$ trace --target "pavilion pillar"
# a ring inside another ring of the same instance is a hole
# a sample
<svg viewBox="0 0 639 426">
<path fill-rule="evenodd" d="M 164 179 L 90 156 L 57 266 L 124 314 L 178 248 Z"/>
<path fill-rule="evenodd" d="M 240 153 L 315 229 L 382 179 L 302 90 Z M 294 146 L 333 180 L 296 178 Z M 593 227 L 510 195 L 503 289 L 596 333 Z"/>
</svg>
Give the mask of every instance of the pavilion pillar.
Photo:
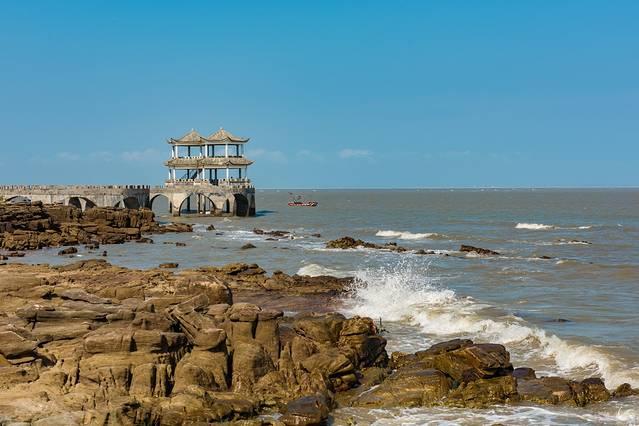
<svg viewBox="0 0 639 426">
<path fill-rule="evenodd" d="M 225 144 L 225 157 L 229 158 L 228 157 L 228 144 Z"/>
<path fill-rule="evenodd" d="M 229 177 L 229 172 L 230 170 L 227 166 L 226 171 L 226 178 L 228 181 Z"/>
</svg>

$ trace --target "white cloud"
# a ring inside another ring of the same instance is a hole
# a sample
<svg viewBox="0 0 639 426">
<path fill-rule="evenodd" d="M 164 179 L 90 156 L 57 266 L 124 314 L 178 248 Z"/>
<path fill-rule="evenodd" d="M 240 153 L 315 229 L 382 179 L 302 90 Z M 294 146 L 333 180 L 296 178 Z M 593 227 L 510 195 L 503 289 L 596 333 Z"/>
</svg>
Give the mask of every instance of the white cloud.
<svg viewBox="0 0 639 426">
<path fill-rule="evenodd" d="M 450 151 L 444 152 L 440 155 L 445 158 L 459 158 L 468 157 L 472 155 L 471 151 L 467 150 L 463 151 Z"/>
<path fill-rule="evenodd" d="M 281 163 L 286 163 L 287 159 L 286 155 L 282 152 L 278 150 L 255 149 L 246 152 L 246 156 L 251 159 L 261 159 L 272 162 Z"/>
<path fill-rule="evenodd" d="M 121 156 L 122 160 L 131 162 L 150 161 L 157 161 L 162 154 L 157 150 L 149 148 L 141 151 L 126 151 L 122 152 Z"/>
<path fill-rule="evenodd" d="M 57 159 L 65 161 L 77 161 L 81 159 L 80 155 L 75 153 L 65 152 L 61 152 L 56 155 Z"/>
<path fill-rule="evenodd" d="M 296 154 L 298 158 L 306 160 L 323 161 L 325 158 L 323 154 L 304 149 L 297 152 L 297 154 Z"/>
<path fill-rule="evenodd" d="M 364 158 L 369 158 L 372 156 L 372 152 L 368 150 L 347 148 L 341 150 L 338 154 L 341 159 Z"/>
<path fill-rule="evenodd" d="M 93 152 L 89 154 L 89 158 L 95 160 L 109 162 L 113 160 L 115 156 L 111 152 L 105 151 L 96 151 L 98 152 Z"/>
</svg>

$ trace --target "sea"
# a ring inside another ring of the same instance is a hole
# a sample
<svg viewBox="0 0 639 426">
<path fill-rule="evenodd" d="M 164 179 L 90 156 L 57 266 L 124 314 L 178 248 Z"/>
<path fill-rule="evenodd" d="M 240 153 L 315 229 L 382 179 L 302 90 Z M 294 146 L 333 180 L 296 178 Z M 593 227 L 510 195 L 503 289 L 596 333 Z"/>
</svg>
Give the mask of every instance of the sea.
<svg viewBox="0 0 639 426">
<path fill-rule="evenodd" d="M 383 323 L 389 351 L 413 352 L 453 338 L 469 338 L 476 342 L 502 343 L 510 351 L 513 365 L 535 368 L 538 375 L 557 375 L 578 380 L 593 376 L 602 377 L 609 389 L 626 382 L 639 389 L 639 189 L 409 189 L 405 190 L 258 190 L 256 199 L 258 210 L 255 218 L 181 217 L 176 220 L 195 223 L 195 233 L 155 235 L 153 245 L 130 243 L 103 247 L 111 263 L 134 268 L 150 268 L 164 262 L 178 262 L 182 268 L 241 262 L 257 263 L 268 271 L 281 270 L 290 274 L 356 276 L 355 292 L 339 307 L 346 315 L 365 315 Z M 481 410 L 434 408 L 385 410 L 341 409 L 334 414 L 333 424 L 384 425 L 478 425 L 489 424 L 626 425 L 639 423 L 639 397 L 579 408 L 529 405 L 501 406 Z M 346 235 L 377 243 L 394 242 L 410 250 L 404 253 L 366 249 L 326 249 L 326 242 Z M 28 253 L 21 261 L 56 264 L 70 261 L 57 255 L 57 248 Z M 290 191 L 320 202 L 317 207 L 287 207 Z M 462 243 L 498 251 L 498 256 L 480 256 L 459 252 Z M 291 231 L 291 237 L 277 240 L 253 233 L 253 229 Z M 157 212 L 159 221 L 173 220 L 160 205 Z M 431 249 L 435 254 L 422 255 L 411 252 Z M 81 259 L 98 255 L 80 250 Z M 187 242 L 186 248 L 163 242 Z M 255 249 L 241 250 L 246 243 L 254 244 Z M 216 230 L 206 231 L 211 223 Z"/>
</svg>

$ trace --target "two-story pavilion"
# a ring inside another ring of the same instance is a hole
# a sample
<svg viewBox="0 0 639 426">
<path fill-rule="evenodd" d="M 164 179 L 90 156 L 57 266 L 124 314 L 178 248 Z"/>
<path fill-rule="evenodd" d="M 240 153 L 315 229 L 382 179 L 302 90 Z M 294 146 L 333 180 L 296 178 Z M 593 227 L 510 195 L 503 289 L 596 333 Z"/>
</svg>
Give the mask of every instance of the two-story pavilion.
<svg viewBox="0 0 639 426">
<path fill-rule="evenodd" d="M 166 163 L 169 170 L 169 181 L 175 182 L 184 181 L 206 181 L 214 185 L 243 181 L 247 180 L 247 168 L 254 162 L 244 157 L 244 146 L 250 139 L 238 137 L 222 128 L 205 138 L 194 129 L 177 139 L 172 138 L 167 141 L 172 146 L 171 157 Z"/>
<path fill-rule="evenodd" d="M 164 186 L 151 192 L 151 205 L 156 197 L 162 195 L 168 198 L 170 212 L 178 215 L 182 213 L 221 214 L 244 216 L 255 215 L 255 190 L 247 176 L 248 167 L 254 163 L 244 156 L 244 146 L 250 139 L 238 137 L 222 128 L 205 138 L 194 129 L 179 138 L 171 138 L 167 141 L 171 148 L 170 158 L 164 163 L 168 168 L 168 178 Z"/>
</svg>

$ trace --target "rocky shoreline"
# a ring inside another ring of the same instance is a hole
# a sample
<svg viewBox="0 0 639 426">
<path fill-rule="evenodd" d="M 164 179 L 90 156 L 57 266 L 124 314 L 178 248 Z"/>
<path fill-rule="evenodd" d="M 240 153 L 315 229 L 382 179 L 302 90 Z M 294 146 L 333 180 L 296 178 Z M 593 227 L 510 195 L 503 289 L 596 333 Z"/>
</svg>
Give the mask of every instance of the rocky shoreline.
<svg viewBox="0 0 639 426">
<path fill-rule="evenodd" d="M 341 407 L 377 408 L 439 406 L 478 408 L 517 403 L 581 406 L 639 393 L 625 384 L 612 392 L 598 377 L 577 381 L 556 377 L 537 377 L 533 369 L 512 366 L 507 349 L 501 345 L 455 339 L 412 354 L 386 352 L 386 340 L 371 318 L 349 318 L 332 311 L 353 286 L 349 278 L 291 276 L 277 271 L 270 275 L 257 265 L 243 263 L 178 271 L 164 269 L 134 270 L 113 266 L 103 260 L 88 260 L 61 266 L 10 264 L 0 268 L 0 421 L 38 425 L 77 424 L 208 424 L 214 422 L 242 425 L 324 425 L 333 409 Z"/>
<path fill-rule="evenodd" d="M 21 251 L 40 249 L 46 247 L 71 246 L 85 244 L 95 248 L 100 244 L 118 244 L 134 240 L 148 242 L 143 235 L 171 232 L 192 232 L 192 225 L 175 223 L 162 225 L 155 221 L 154 213 L 150 210 L 144 209 L 92 208 L 83 212 L 74 206 L 46 205 L 35 203 L 24 205 L 0 204 L 0 249 L 5 250 L 6 255 L 21 256 Z"/>
</svg>

